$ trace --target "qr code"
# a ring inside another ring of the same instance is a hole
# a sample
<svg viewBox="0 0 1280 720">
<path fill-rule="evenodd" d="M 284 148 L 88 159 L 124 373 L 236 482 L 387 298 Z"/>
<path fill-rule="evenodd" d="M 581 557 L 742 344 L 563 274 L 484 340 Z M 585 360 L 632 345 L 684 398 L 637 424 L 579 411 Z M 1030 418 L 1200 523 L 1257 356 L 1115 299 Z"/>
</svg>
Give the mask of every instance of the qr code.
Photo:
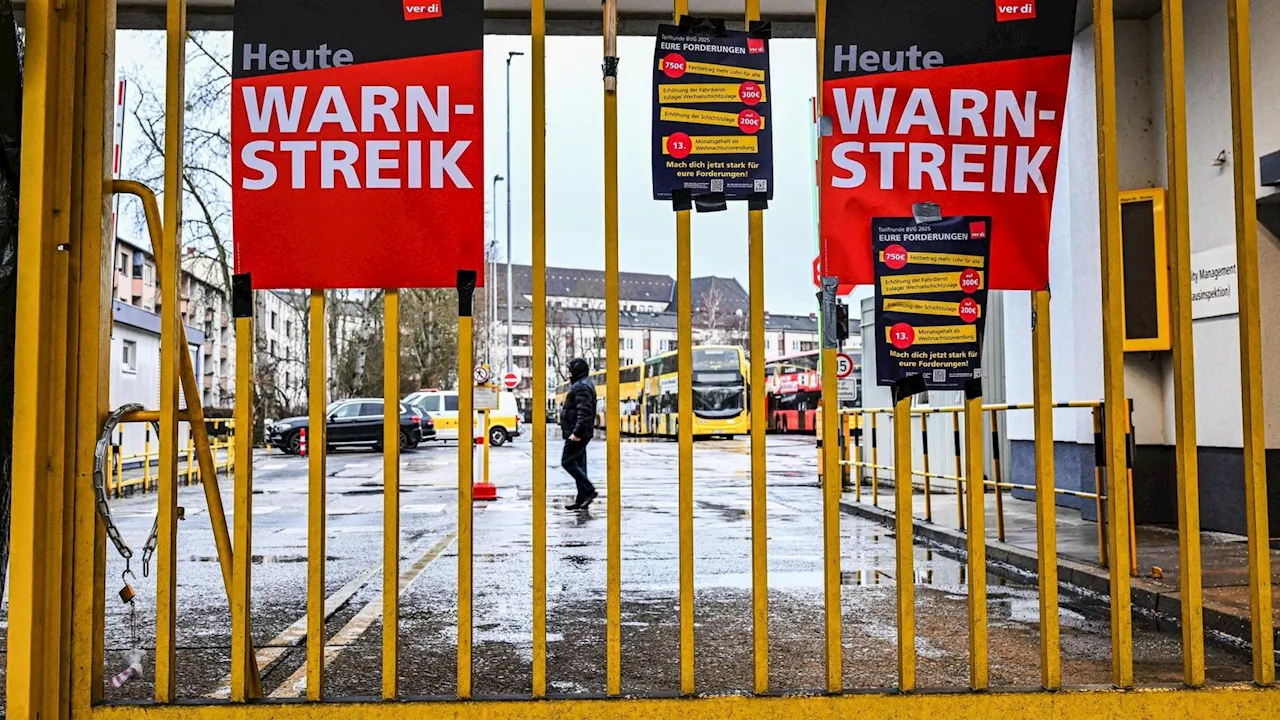
<svg viewBox="0 0 1280 720">
<path fill-rule="evenodd" d="M 724 192 L 724 179 L 712 179 L 710 184 L 711 188 L 711 192 Z"/>
<path fill-rule="evenodd" d="M 947 370 L 939 368 L 933 370 L 933 379 L 932 377 L 934 383 L 945 383 L 947 378 Z"/>
<path fill-rule="evenodd" d="M 768 192 L 768 183 L 767 179 L 755 179 L 754 182 L 754 192 Z"/>
</svg>

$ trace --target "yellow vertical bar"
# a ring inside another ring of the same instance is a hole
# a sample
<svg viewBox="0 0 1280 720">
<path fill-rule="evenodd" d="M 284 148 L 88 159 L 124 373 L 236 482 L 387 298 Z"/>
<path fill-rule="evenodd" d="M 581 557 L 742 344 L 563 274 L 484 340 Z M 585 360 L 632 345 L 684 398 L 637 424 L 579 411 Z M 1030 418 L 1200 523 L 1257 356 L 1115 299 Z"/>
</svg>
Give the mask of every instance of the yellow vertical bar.
<svg viewBox="0 0 1280 720">
<path fill-rule="evenodd" d="M 185 464 L 186 462 L 185 473 L 185 484 L 189 486 L 193 483 L 193 455 L 194 445 L 192 433 L 189 431 L 186 445 Z"/>
<path fill-rule="evenodd" d="M 751 510 L 753 634 L 753 689 L 756 694 L 768 692 L 769 672 L 767 525 L 767 403 L 765 391 L 765 340 L 764 297 L 765 293 L 764 228 L 764 210 L 748 209 L 748 224 L 750 355 L 751 491 Z M 745 17 L 748 31 L 752 22 L 760 19 L 760 0 L 746 0 Z"/>
<path fill-rule="evenodd" d="M 533 585 L 533 696 L 539 698 L 545 697 L 547 690 L 546 665 L 546 507 L 547 425 L 544 418 L 547 408 L 546 279 L 546 70 L 545 55 L 546 33 L 545 0 L 533 0 L 531 9 L 532 163 L 532 277 L 533 305 L 532 349 L 533 439 L 532 497 Z"/>
<path fill-rule="evenodd" d="M 1194 374 L 1194 340 L 1191 319 L 1189 212 L 1185 67 L 1185 35 L 1182 0 L 1164 0 L 1163 8 L 1166 151 L 1168 186 L 1169 271 L 1171 294 L 1175 443 L 1179 528 L 1179 572 L 1184 683 L 1192 687 L 1203 685 L 1205 680 L 1201 557 L 1198 488 L 1198 458 Z"/>
<path fill-rule="evenodd" d="M 912 471 L 913 464 L 911 414 L 911 395 L 895 398 L 893 418 L 894 444 L 895 519 L 898 664 L 899 690 L 903 692 L 914 690 L 916 681 L 915 621 L 914 604 L 914 573 Z"/>
<path fill-rule="evenodd" d="M 981 386 L 979 381 L 971 381 L 964 404 L 964 429 L 966 444 L 966 476 L 969 482 L 968 498 L 967 565 L 969 598 L 968 607 L 969 637 L 970 688 L 974 690 L 988 689 L 989 677 L 986 571 L 985 518 L 985 497 L 983 464 L 984 456 Z"/>
<path fill-rule="evenodd" d="M 1133 467 L 1134 433 L 1132 418 L 1133 409 L 1131 400 L 1126 400 L 1124 416 L 1125 422 L 1125 449 L 1126 453 L 1125 480 L 1128 497 L 1133 498 Z M 1138 571 L 1136 545 L 1136 525 L 1134 504 L 1131 500 L 1128 504 L 1128 527 L 1129 569 L 1131 577 L 1137 577 Z"/>
<path fill-rule="evenodd" d="M 150 492 L 152 478 L 151 471 L 151 458 L 152 454 L 151 437 L 151 427 L 148 423 L 144 428 L 143 470 L 144 470 L 143 481 L 143 493 Z"/>
<path fill-rule="evenodd" d="M 383 433 L 384 479 L 383 595 L 382 650 L 382 699 L 387 700 L 395 699 L 398 693 L 398 653 L 400 522 L 400 459 L 399 448 L 400 426 L 399 407 L 400 301 L 398 289 L 387 289 L 384 299 L 384 426 Z"/>
<path fill-rule="evenodd" d="M 679 513 L 680 682 L 682 694 L 693 694 L 694 688 L 693 497 L 692 326 L 691 271 L 691 210 L 681 210 L 676 213 L 677 240 L 676 244 L 677 270 L 678 363 Z"/>
<path fill-rule="evenodd" d="M 920 413 L 920 425 L 922 442 L 923 476 L 925 511 L 925 520 L 932 523 L 931 481 L 928 434 L 928 413 Z"/>
<path fill-rule="evenodd" d="M 177 480 L 176 462 L 180 355 L 188 351 L 180 342 L 179 284 L 181 273 L 179 260 L 181 243 L 183 180 L 183 141 L 185 94 L 186 0 L 168 0 L 166 43 L 166 105 L 163 240 L 162 247 L 153 249 L 158 259 L 157 271 L 161 300 L 160 420 L 157 440 L 160 454 L 158 475 L 159 495 L 157 564 L 155 700 L 167 704 L 174 700 L 176 590 Z"/>
<path fill-rule="evenodd" d="M 618 341 L 620 328 L 618 233 L 618 106 L 616 78 L 606 75 L 603 86 L 604 120 L 604 209 L 606 317 L 606 471 L 607 557 L 606 636 L 607 694 L 615 696 L 621 694 L 621 533 L 619 351 Z M 603 4 L 603 53 L 606 58 L 617 58 L 617 0 L 606 0 Z"/>
<path fill-rule="evenodd" d="M 325 610 L 326 482 L 327 428 L 327 366 L 325 332 L 325 294 L 323 290 L 313 290 L 310 295 L 309 308 L 310 321 L 309 336 L 309 415 L 308 440 L 309 477 L 308 494 L 308 573 L 307 596 L 307 653 L 306 660 L 307 698 L 312 701 L 322 699 L 324 679 Z"/>
<path fill-rule="evenodd" d="M 1095 501 L 1096 527 L 1100 566 L 1107 567 L 1108 561 L 1106 541 L 1106 510 L 1104 504 L 1104 494 L 1103 474 L 1105 460 L 1101 456 L 1104 452 L 1104 445 L 1102 421 L 1102 409 L 1099 405 L 1092 409 L 1093 420 L 1095 455 Z"/>
<path fill-rule="evenodd" d="M 472 306 L 474 286 L 473 282 L 459 282 L 458 389 L 458 568 L 457 695 L 459 699 L 470 699 L 472 692 L 473 618 L 472 613 L 473 567 L 473 512 L 474 406 L 472 366 L 474 362 L 474 332 Z"/>
<path fill-rule="evenodd" d="M 1061 688 L 1061 671 L 1057 557 L 1053 417 L 1050 294 L 1045 290 L 1032 292 L 1032 358 L 1034 418 L 1037 549 L 1040 621 L 1041 683 L 1045 689 L 1054 690 Z"/>
<path fill-rule="evenodd" d="M 853 455 L 853 479 L 855 495 L 855 501 L 860 503 L 862 499 L 863 457 L 863 434 L 862 430 L 863 420 L 863 413 L 859 409 L 856 415 L 851 416 L 854 423 L 854 435 L 855 441 Z"/>
<path fill-rule="evenodd" d="M 840 692 L 843 688 L 840 529 L 839 505 L 842 488 L 839 480 L 838 447 L 838 435 L 837 348 L 828 346 L 835 338 L 822 338 L 819 370 L 822 380 L 821 403 L 823 410 L 823 421 L 820 430 L 823 448 L 823 467 L 824 617 L 826 688 L 828 692 Z M 824 64 L 825 22 L 826 0 L 815 0 L 817 86 L 816 101 L 819 117 L 823 114 L 824 97 L 822 83 Z M 824 333 L 831 321 L 823 316 Z M 834 307 L 824 307 L 823 312 L 834 312 Z M 873 493 L 877 490 L 873 480 Z"/>
<path fill-rule="evenodd" d="M 252 443 L 242 441 L 237 447 L 238 454 L 233 493 L 234 511 L 233 588 L 230 608 L 232 625 L 231 660 L 232 665 L 230 695 L 232 702 L 244 702 L 250 695 L 250 674 L 257 671 L 248 662 L 253 652 L 249 623 L 251 604 L 252 512 L 253 501 Z M 254 413 L 253 378 L 253 317 L 238 317 L 236 321 L 236 394 L 234 411 L 238 427 L 251 437 Z"/>
<path fill-rule="evenodd" d="M 1233 132 L 1233 163 L 1235 194 L 1237 262 L 1239 270 L 1239 307 L 1244 473 L 1246 501 L 1254 682 L 1268 687 L 1275 682 L 1274 645 L 1266 483 L 1265 445 L 1258 262 L 1252 78 L 1250 35 L 1250 10 L 1248 0 L 1228 0 L 1228 16 Z"/>
<path fill-rule="evenodd" d="M 1114 0 L 1094 0 L 1094 44 L 1100 233 L 1102 280 L 1104 415 L 1108 477 L 1108 501 L 1110 522 L 1110 595 L 1113 683 L 1119 687 L 1131 687 L 1133 677 L 1130 581 L 1128 574 L 1129 544 L 1127 518 L 1129 500 L 1125 481 L 1126 449 L 1124 437 L 1126 402 L 1125 398 L 1122 314 L 1117 310 L 1123 303 L 1122 265 L 1123 251 L 1120 232 L 1114 26 Z"/>
<path fill-rule="evenodd" d="M 52 2 L 31 3 L 26 9 L 26 43 L 19 221 L 15 346 L 25 350 L 14 354 L 15 373 L 12 484 L 12 509 L 8 657 L 14 658 L 6 672 L 6 711 L 14 718 L 32 718 L 51 711 L 43 678 L 45 665 L 54 649 L 45 647 L 44 626 L 54 618 L 46 617 L 46 542 L 53 529 L 43 520 L 47 505 L 47 464 L 54 435 L 50 426 L 59 413 L 50 401 L 49 390 L 54 368 L 50 326 L 53 321 L 52 272 L 59 201 L 54 188 L 63 168 L 56 160 L 62 123 L 69 123 L 71 97 L 65 95 L 59 79 L 64 55 L 75 51 L 59 41 L 66 15 Z"/>
</svg>

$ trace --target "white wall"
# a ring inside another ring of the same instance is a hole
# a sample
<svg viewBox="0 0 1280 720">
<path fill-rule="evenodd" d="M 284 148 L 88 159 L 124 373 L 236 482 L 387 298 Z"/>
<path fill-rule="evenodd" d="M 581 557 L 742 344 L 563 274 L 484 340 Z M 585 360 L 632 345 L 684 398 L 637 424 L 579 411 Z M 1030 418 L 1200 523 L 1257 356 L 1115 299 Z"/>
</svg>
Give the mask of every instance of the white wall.
<svg viewBox="0 0 1280 720">
<path fill-rule="evenodd" d="M 158 410 L 160 394 L 160 342 L 159 335 L 121 323 L 114 323 L 111 337 L 110 386 L 109 404 L 113 410 L 128 403 L 137 403 L 150 410 Z M 131 423 L 124 426 L 124 454 L 142 453 L 145 446 L 146 427 L 139 423 Z M 127 340 L 136 343 L 136 372 L 126 372 L 122 363 L 123 346 Z M 184 449 L 187 439 L 187 424 L 179 423 L 179 443 Z M 151 447 L 154 452 L 157 447 L 154 430 L 151 434 Z M 188 348 L 194 359 L 199 346 L 193 345 Z"/>
<path fill-rule="evenodd" d="M 1092 27 L 1076 36 L 1050 246 L 1054 391 L 1055 399 L 1094 399 L 1102 395 L 1100 266 L 1097 196 L 1097 165 L 1092 32 Z M 1186 70 L 1191 252 L 1235 244 L 1230 105 L 1225 3 L 1208 0 L 1186 0 Z M 1119 174 L 1122 190 L 1166 185 L 1162 29 L 1159 15 L 1147 20 L 1123 20 L 1116 23 Z M 1203 446 L 1240 447 L 1241 443 L 1238 317 L 1234 316 L 1194 321 L 1198 441 Z M 1280 0 L 1256 0 L 1252 3 L 1255 137 L 1257 155 L 1280 150 L 1280 125 L 1272 121 L 1280 91 L 1280 47 L 1272 40 L 1280 35 Z M 1126 356 L 1126 394 L 1134 400 L 1139 443 L 1173 443 L 1172 364 L 1168 353 L 1139 353 Z M 1280 448 L 1280 242 L 1259 226 L 1265 400 L 1268 446 Z M 1009 401 L 1031 400 L 1029 296 L 1025 293 L 1005 293 Z M 1060 411 L 1055 415 L 1055 440 L 1089 442 L 1093 431 L 1088 412 Z M 1011 438 L 1032 439 L 1031 418 L 1014 415 L 1008 421 Z M 1230 161 L 1218 167 L 1212 161 L 1224 149 Z"/>
</svg>

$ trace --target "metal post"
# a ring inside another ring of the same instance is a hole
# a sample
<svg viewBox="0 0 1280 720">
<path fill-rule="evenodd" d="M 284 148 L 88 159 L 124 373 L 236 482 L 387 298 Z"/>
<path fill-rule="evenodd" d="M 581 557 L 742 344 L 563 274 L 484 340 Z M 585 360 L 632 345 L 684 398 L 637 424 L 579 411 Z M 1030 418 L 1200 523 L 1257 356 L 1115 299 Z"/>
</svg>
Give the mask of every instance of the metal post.
<svg viewBox="0 0 1280 720">
<path fill-rule="evenodd" d="M 323 290 L 312 290 L 309 302 L 309 379 L 308 402 L 309 407 L 308 452 L 309 475 L 308 492 L 308 547 L 306 692 L 308 700 L 321 700 L 323 693 L 325 629 L 326 497 L 327 415 L 327 373 L 325 313 L 326 298 Z"/>
<path fill-rule="evenodd" d="M 1061 688 L 1061 672 L 1056 525 L 1052 384 L 1052 366 L 1050 324 L 1050 293 L 1046 290 L 1032 292 L 1032 370 L 1034 382 L 1034 419 L 1037 550 L 1041 647 L 1041 685 L 1049 691 Z"/>
<path fill-rule="evenodd" d="M 895 385 L 894 393 L 893 431 L 894 439 L 895 529 L 895 557 L 897 613 L 898 688 L 902 693 L 915 690 L 916 666 L 914 596 L 914 576 L 912 464 L 911 394 L 900 385 Z"/>
<path fill-rule="evenodd" d="M 532 189 L 532 321 L 532 412 L 533 428 L 532 475 L 533 629 L 532 690 L 534 697 L 546 697 L 546 529 L 547 403 L 546 290 L 546 102 L 545 44 L 546 38 L 545 0 L 533 0 L 531 9 L 532 167 L 531 181 Z"/>
<path fill-rule="evenodd" d="M 1244 477 L 1250 587 L 1250 605 L 1254 683 L 1268 687 L 1275 683 L 1275 667 L 1270 562 L 1268 535 L 1266 452 L 1262 368 L 1262 339 L 1258 260 L 1252 78 L 1249 3 L 1244 0 L 1228 0 L 1228 18 L 1233 144 L 1232 163 L 1234 174 L 1237 264 L 1239 271 L 1239 322 L 1243 432 Z"/>
<path fill-rule="evenodd" d="M 512 357 L 512 236 L 511 228 L 512 224 L 511 120 L 511 104 L 510 100 L 511 80 L 510 74 L 512 59 L 517 56 L 523 56 L 523 52 L 509 51 L 506 62 L 506 206 L 506 308 L 507 312 L 506 325 L 506 360 L 505 371 L 509 372 L 513 370 Z"/>
<path fill-rule="evenodd" d="M 997 540 L 1005 543 L 1005 522 L 1003 498 L 1003 480 L 1002 467 L 999 449 L 1000 445 L 998 411 L 992 409 L 989 413 L 991 431 L 993 479 L 993 483 L 997 520 Z"/>
<path fill-rule="evenodd" d="M 1191 318 L 1189 203 L 1185 69 L 1185 35 L 1182 0 L 1164 0 L 1162 7 L 1166 136 L 1166 163 L 1168 179 L 1168 251 L 1172 338 L 1175 441 L 1179 530 L 1179 575 L 1184 683 L 1191 687 L 1202 686 L 1205 680 L 1200 533 L 1198 490 L 1198 458 L 1194 374 L 1194 342 Z"/>
<path fill-rule="evenodd" d="M 398 639 L 400 564 L 400 455 L 399 448 L 400 432 L 399 394 L 400 366 L 400 299 L 398 289 L 387 289 L 384 298 L 384 376 L 383 461 L 384 518 L 383 541 L 382 674 L 381 691 L 383 700 L 394 700 L 398 693 Z"/>
<path fill-rule="evenodd" d="M 607 506 L 606 673 L 606 691 L 609 696 L 621 695 L 621 532 L 619 358 L 619 318 L 618 151 L 618 104 L 616 76 L 606 73 L 603 79 L 604 131 L 604 221 L 606 314 L 606 502 Z M 602 5 L 603 53 L 607 67 L 617 56 L 617 0 L 605 0 Z"/>
<path fill-rule="evenodd" d="M 1126 689 L 1133 685 L 1133 662 L 1130 579 L 1128 573 L 1129 546 L 1127 518 L 1129 501 L 1126 482 L 1116 480 L 1122 477 L 1126 463 L 1124 432 L 1125 387 L 1122 326 L 1123 280 L 1122 275 L 1123 249 L 1120 231 L 1114 25 L 1114 0 L 1094 0 L 1094 44 L 1101 266 L 1103 275 L 1101 296 L 1103 336 L 1104 423 L 1108 431 L 1106 446 L 1109 516 L 1115 520 L 1110 526 L 1110 595 L 1113 684 Z"/>
<path fill-rule="evenodd" d="M 486 284 L 485 291 L 485 323 L 484 334 L 485 360 L 492 360 L 493 335 L 496 329 L 497 301 L 496 293 Z M 493 216 L 490 247 L 486 254 L 487 262 L 487 278 L 496 275 L 497 265 L 496 255 L 498 246 L 497 201 L 496 188 L 498 183 L 505 180 L 504 175 L 494 174 L 492 181 L 492 200 Z"/>
<path fill-rule="evenodd" d="M 924 497 L 925 505 L 924 509 L 926 522 L 932 522 L 931 481 L 928 434 L 928 413 L 920 413 L 921 442 L 922 448 Z"/>
<path fill-rule="evenodd" d="M 981 380 L 971 380 L 965 390 L 964 413 L 964 429 L 966 441 L 966 473 L 968 480 L 968 515 L 967 550 L 970 688 L 974 690 L 986 690 L 989 683 L 989 673 L 986 578 L 985 495 L 983 481 L 983 465 L 984 461 Z"/>
<path fill-rule="evenodd" d="M 252 465 L 252 442 L 243 442 L 238 445 L 237 452 L 241 455 L 236 464 L 236 475 L 233 487 L 234 519 L 233 578 L 230 608 L 232 621 L 231 676 L 230 699 L 234 702 L 243 702 L 251 696 L 253 684 L 250 677 L 257 675 L 256 668 L 248 662 L 254 653 L 252 638 L 250 634 L 253 484 Z M 238 427 L 244 428 L 251 438 L 254 411 L 253 360 L 254 350 L 253 317 L 237 317 L 235 321 L 237 342 L 236 353 L 236 376 L 237 390 L 234 410 Z"/>
<path fill-rule="evenodd" d="M 473 299 L 476 280 L 474 272 L 459 271 L 457 287 L 459 307 L 458 364 L 458 449 L 457 506 L 458 520 L 457 609 L 458 619 L 457 642 L 457 698 L 470 699 L 472 692 L 472 661 L 473 639 L 472 596 L 473 570 L 473 496 L 474 434 L 474 387 L 472 371 L 474 362 Z"/>
</svg>

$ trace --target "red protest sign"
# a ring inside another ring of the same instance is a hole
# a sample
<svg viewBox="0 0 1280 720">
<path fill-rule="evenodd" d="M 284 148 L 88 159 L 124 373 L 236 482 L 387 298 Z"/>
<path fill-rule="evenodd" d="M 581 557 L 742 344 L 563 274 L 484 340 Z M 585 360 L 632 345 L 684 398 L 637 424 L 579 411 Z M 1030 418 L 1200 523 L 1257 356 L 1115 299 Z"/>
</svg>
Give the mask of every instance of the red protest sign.
<svg viewBox="0 0 1280 720">
<path fill-rule="evenodd" d="M 872 245 L 867 218 L 901 216 L 918 203 L 937 203 L 944 215 L 988 216 L 1010 231 L 995 236 L 990 249 L 990 287 L 996 289 L 1044 289 L 1048 278 L 1048 237 L 1074 30 L 1075 0 L 993 3 L 989 0 L 958 0 L 941 4 L 928 0 L 870 0 L 860 3 L 827 3 L 823 106 L 833 132 L 822 138 L 821 178 L 821 239 L 827 274 L 837 276 L 841 283 L 864 284 L 874 282 Z"/>
<path fill-rule="evenodd" d="M 251 274 L 253 288 L 352 288 L 453 287 L 458 270 L 483 271 L 483 19 L 479 2 L 351 3 L 341 0 L 240 0 L 236 6 L 233 51 L 232 149 L 235 272 Z"/>
</svg>

